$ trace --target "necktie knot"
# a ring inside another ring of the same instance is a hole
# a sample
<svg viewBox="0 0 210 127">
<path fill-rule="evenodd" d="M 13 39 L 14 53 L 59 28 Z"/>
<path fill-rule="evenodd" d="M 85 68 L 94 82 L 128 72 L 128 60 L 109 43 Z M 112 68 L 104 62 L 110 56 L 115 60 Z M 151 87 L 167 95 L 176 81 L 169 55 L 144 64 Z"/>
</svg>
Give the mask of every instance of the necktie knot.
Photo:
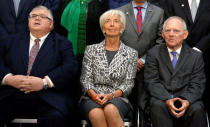
<svg viewBox="0 0 210 127">
<path fill-rule="evenodd" d="M 143 7 L 139 6 L 137 7 L 136 7 L 138 11 L 141 11 L 141 8 Z"/>
<path fill-rule="evenodd" d="M 177 52 L 173 51 L 170 53 L 174 56 L 172 57 L 176 57 Z"/>
<path fill-rule="evenodd" d="M 40 40 L 41 39 L 36 38 L 38 39 L 35 39 L 35 44 L 39 44 Z"/>
</svg>

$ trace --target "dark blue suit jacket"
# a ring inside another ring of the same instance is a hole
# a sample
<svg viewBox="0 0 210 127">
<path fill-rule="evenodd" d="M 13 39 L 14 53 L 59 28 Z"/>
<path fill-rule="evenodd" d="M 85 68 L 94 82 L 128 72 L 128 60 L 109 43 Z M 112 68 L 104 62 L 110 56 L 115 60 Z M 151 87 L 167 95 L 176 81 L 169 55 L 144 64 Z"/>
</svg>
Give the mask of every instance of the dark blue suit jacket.
<svg viewBox="0 0 210 127">
<path fill-rule="evenodd" d="M 18 14 L 16 17 L 13 0 L 0 0 L 0 37 L 9 35 L 21 32 L 26 32 L 24 31 L 28 30 L 28 17 L 30 12 L 34 7 L 39 5 L 43 5 L 47 7 L 52 10 L 52 11 L 54 14 L 57 8 L 58 8 L 60 0 L 21 0 L 19 7 Z M 51 2 L 52 1 L 54 2 Z"/>
<path fill-rule="evenodd" d="M 66 114 L 68 110 L 68 105 L 71 100 L 67 97 L 67 88 L 71 85 L 71 81 L 72 77 L 76 74 L 77 70 L 77 64 L 75 56 L 73 54 L 72 45 L 66 38 L 62 37 L 54 32 L 51 32 L 48 36 L 40 49 L 38 54 L 33 65 L 31 72 L 31 76 L 35 76 L 37 77 L 44 78 L 44 76 L 48 75 L 56 87 L 46 90 L 42 90 L 36 93 L 46 102 L 53 107 Z M 28 63 L 29 57 L 29 48 L 30 38 L 29 33 L 24 33 L 26 34 L 17 35 L 7 38 L 3 39 L 3 41 L 0 41 L 0 82 L 6 74 L 11 73 L 15 75 L 19 74 L 23 75 L 27 74 Z M 0 86 L 0 100 L 1 100 L 18 90 L 18 89 L 5 85 Z"/>
</svg>

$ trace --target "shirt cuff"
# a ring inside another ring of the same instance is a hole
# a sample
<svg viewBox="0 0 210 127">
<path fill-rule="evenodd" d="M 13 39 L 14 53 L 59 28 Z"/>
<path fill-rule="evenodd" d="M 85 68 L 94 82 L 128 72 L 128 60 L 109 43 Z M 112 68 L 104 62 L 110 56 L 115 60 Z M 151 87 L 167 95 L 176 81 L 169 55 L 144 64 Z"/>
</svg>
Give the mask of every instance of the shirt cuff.
<svg viewBox="0 0 210 127">
<path fill-rule="evenodd" d="M 197 51 L 202 53 L 203 52 L 199 49 L 195 47 L 192 48 Z"/>
<path fill-rule="evenodd" d="M 145 64 L 145 59 L 141 58 L 140 58 L 143 63 Z"/>
<path fill-rule="evenodd" d="M 1 85 L 6 85 L 5 82 L 6 77 L 14 75 L 12 73 L 8 73 L 5 77 L 4 75 L 3 81 L 2 79 Z"/>
<path fill-rule="evenodd" d="M 49 77 L 50 76 L 46 76 L 44 77 L 48 79 L 46 80 L 48 80 L 50 84 L 49 85 L 50 88 L 55 87 L 52 81 Z"/>
</svg>

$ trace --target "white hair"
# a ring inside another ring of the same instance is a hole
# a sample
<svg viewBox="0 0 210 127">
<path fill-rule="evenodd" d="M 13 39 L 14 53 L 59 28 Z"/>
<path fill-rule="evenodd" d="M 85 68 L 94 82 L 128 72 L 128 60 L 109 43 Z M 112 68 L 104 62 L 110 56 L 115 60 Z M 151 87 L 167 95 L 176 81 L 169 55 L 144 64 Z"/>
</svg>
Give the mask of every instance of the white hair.
<svg viewBox="0 0 210 127">
<path fill-rule="evenodd" d="M 123 27 L 124 28 L 122 32 L 121 30 L 122 33 L 124 31 L 126 24 L 126 19 L 125 15 L 122 11 L 113 9 L 109 10 L 105 12 L 100 16 L 100 21 L 99 19 L 100 25 L 100 27 L 103 32 L 103 27 L 105 22 L 107 18 L 107 17 L 111 16 L 116 15 L 120 16 L 120 20 L 121 24 Z"/>
</svg>

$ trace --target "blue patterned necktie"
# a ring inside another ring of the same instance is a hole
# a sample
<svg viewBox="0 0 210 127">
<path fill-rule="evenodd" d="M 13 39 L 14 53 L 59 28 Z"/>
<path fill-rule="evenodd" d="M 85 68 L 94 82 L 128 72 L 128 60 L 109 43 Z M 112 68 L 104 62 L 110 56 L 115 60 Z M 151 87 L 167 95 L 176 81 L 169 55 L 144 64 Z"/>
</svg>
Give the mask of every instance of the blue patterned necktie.
<svg viewBox="0 0 210 127">
<path fill-rule="evenodd" d="M 173 51 L 170 53 L 173 55 L 172 64 L 173 68 L 175 68 L 177 61 L 177 57 L 176 56 L 177 52 Z"/>
</svg>

